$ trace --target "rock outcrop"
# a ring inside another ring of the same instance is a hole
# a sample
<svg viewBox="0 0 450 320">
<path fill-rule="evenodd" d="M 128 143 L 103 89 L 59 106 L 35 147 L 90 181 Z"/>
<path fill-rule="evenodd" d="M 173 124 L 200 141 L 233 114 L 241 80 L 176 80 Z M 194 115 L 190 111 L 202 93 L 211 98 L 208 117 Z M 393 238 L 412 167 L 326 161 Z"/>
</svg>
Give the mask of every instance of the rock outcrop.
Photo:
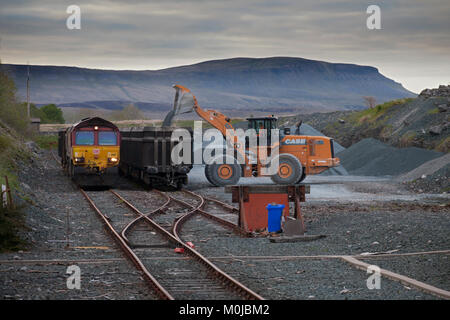
<svg viewBox="0 0 450 320">
<path fill-rule="evenodd" d="M 428 98 L 431 97 L 449 97 L 450 99 L 450 85 L 440 85 L 439 88 L 431 89 L 425 89 L 421 92 L 419 96 Z"/>
</svg>

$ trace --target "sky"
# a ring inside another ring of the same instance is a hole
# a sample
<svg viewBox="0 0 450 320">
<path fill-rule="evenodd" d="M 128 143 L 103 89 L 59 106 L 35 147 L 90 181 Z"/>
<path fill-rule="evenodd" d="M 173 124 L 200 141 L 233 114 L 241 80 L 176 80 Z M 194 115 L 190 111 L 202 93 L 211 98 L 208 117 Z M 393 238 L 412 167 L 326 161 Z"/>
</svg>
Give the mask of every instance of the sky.
<svg viewBox="0 0 450 320">
<path fill-rule="evenodd" d="M 402 84 L 406 88 L 417 93 L 426 88 L 434 88 L 441 84 L 450 84 L 450 0 L 388 0 L 384 1 L 308 0 L 230 0 L 226 1 L 204 0 L 131 0 L 127 1 L 109 0 L 88 1 L 74 0 L 0 0 L 0 59 L 2 63 L 20 64 L 72 66 L 102 69 L 152 70 L 189 64 L 210 60 L 240 57 L 265 57 L 282 56 L 299 57 L 316 60 L 374 66 L 384 75 Z M 77 5 L 80 9 L 80 29 L 68 29 L 66 20 L 72 15 L 66 11 L 69 5 Z M 373 21 L 373 12 L 366 12 L 369 5 L 377 5 L 380 9 L 380 29 L 368 29 L 367 20 Z"/>
</svg>

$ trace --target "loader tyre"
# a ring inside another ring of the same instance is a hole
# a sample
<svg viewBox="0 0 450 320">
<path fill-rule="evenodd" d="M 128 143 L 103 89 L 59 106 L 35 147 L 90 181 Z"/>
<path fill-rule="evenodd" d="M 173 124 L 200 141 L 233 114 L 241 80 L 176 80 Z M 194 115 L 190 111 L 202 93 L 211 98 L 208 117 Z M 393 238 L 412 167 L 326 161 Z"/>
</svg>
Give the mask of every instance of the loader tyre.
<svg viewBox="0 0 450 320">
<path fill-rule="evenodd" d="M 278 158 L 279 162 L 278 171 L 277 169 L 277 174 L 271 176 L 272 181 L 277 184 L 296 184 L 301 180 L 303 172 L 303 168 L 300 162 L 296 157 L 291 154 L 280 154 Z"/>
<path fill-rule="evenodd" d="M 206 170 L 206 168 L 207 164 L 205 167 L 204 174 L 205 172 L 205 176 L 209 183 L 213 184 L 213 183 L 210 176 L 210 170 Z"/>
<path fill-rule="evenodd" d="M 237 184 L 241 176 L 241 168 L 239 164 L 234 160 L 232 164 L 227 163 L 219 164 L 213 163 L 205 166 L 205 175 L 208 181 L 215 186 L 219 186 L 232 185 Z"/>
<path fill-rule="evenodd" d="M 306 177 L 306 175 L 305 170 L 301 170 L 303 171 L 301 176 L 299 180 L 298 182 L 297 180 L 297 183 L 301 183 Z"/>
</svg>

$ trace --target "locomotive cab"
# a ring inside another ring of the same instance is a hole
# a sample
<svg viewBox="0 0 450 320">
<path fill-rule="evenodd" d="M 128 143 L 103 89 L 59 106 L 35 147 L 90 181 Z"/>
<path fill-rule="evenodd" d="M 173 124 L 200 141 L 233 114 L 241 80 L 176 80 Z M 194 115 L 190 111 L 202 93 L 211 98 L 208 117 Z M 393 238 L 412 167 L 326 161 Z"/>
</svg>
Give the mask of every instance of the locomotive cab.
<svg viewBox="0 0 450 320">
<path fill-rule="evenodd" d="M 85 168 L 88 172 L 99 173 L 103 173 L 109 168 L 115 167 L 119 164 L 120 158 L 120 132 L 112 122 L 96 117 L 83 119 L 79 122 L 60 134 L 60 155 L 62 159 L 63 166 L 68 172 L 71 177 L 75 174 L 75 168 Z M 61 148 L 62 139 L 65 145 Z"/>
</svg>

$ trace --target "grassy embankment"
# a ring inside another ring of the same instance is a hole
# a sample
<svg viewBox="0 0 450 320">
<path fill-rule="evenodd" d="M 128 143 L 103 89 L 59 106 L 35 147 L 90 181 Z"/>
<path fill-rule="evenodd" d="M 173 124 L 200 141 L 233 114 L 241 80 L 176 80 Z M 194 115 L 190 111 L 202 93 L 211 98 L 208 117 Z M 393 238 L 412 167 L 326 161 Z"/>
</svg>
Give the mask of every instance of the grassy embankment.
<svg viewBox="0 0 450 320">
<path fill-rule="evenodd" d="M 325 134 L 334 138 L 345 147 L 347 147 L 365 138 L 373 138 L 398 147 L 410 147 L 414 146 L 444 152 L 448 152 L 448 147 L 450 143 L 450 138 L 446 135 L 431 135 L 427 130 L 435 123 L 439 123 L 442 116 L 434 106 L 435 102 L 426 100 L 426 102 L 417 98 L 410 98 L 406 99 L 399 99 L 380 104 L 373 108 L 353 112 L 344 116 L 340 119 L 330 123 L 322 129 Z"/>
</svg>

